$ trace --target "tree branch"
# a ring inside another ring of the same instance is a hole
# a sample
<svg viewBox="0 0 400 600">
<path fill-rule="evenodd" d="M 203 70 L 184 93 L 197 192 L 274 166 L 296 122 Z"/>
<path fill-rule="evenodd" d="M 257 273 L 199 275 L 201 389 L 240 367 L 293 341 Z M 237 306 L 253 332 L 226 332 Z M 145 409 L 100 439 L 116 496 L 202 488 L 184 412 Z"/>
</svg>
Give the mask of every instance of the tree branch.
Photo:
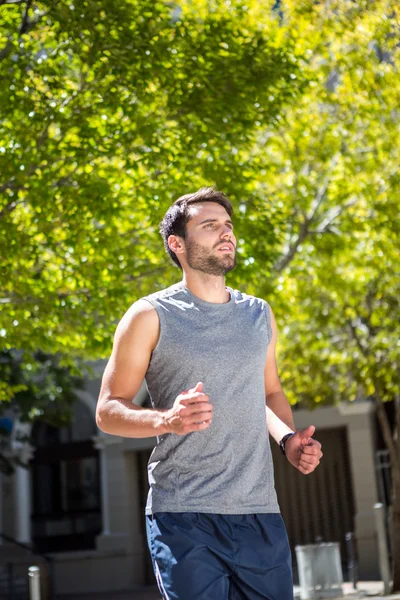
<svg viewBox="0 0 400 600">
<path fill-rule="evenodd" d="M 331 179 L 333 171 L 340 157 L 340 153 L 337 153 L 332 159 L 328 170 L 320 187 L 317 192 L 316 196 L 313 203 L 311 207 L 311 211 L 308 217 L 309 222 L 313 221 L 316 216 L 319 209 L 326 196 L 327 189 Z"/>
<path fill-rule="evenodd" d="M 15 200 L 15 201 L 8 203 L 0 212 L 0 219 L 4 217 L 5 217 L 6 214 L 9 214 L 15 210 L 18 205 L 22 204 L 26 200 Z M 16 189 L 20 190 L 21 189 L 25 189 L 25 186 L 20 186 Z"/>
<path fill-rule="evenodd" d="M 358 335 L 356 327 L 353 324 L 351 320 L 348 320 L 347 323 L 352 337 L 363 356 L 367 358 L 369 355 L 367 348 L 365 347 L 361 341 L 360 337 Z"/>
<path fill-rule="evenodd" d="M 277 273 L 281 273 L 293 259 L 297 252 L 299 247 L 310 233 L 310 226 L 315 220 L 317 213 L 325 198 L 329 183 L 334 169 L 340 157 L 340 153 L 337 153 L 332 159 L 328 170 L 312 204 L 310 212 L 308 215 L 302 211 L 303 219 L 297 239 L 290 245 L 286 254 L 277 261 L 273 268 Z M 345 205 L 332 215 L 327 216 L 321 227 L 313 231 L 313 233 L 324 233 L 331 222 L 342 212 L 343 208 L 347 208 L 351 204 Z"/>
<path fill-rule="evenodd" d="M 5 4 L 26 4 L 23 18 L 20 26 L 18 30 L 18 35 L 20 36 L 26 34 L 36 26 L 42 18 L 48 15 L 54 6 L 57 6 L 58 0 L 46 11 L 38 14 L 36 18 L 29 20 L 29 10 L 34 0 L 0 0 L 0 5 Z M 11 52 L 13 48 L 13 44 L 11 40 L 8 40 L 5 46 L 0 51 L 0 60 L 7 58 Z"/>
<path fill-rule="evenodd" d="M 342 214 L 344 210 L 350 208 L 356 204 L 359 199 L 356 198 L 340 206 L 334 208 L 327 212 L 324 218 L 316 230 L 313 231 L 313 233 L 325 233 L 336 218 Z"/>
<path fill-rule="evenodd" d="M 19 35 L 22 35 L 28 32 L 31 25 L 31 21 L 29 21 L 29 11 L 32 5 L 32 0 L 27 0 L 24 14 L 22 22 L 19 29 Z"/>
<path fill-rule="evenodd" d="M 308 234 L 308 230 L 309 222 L 305 220 L 301 225 L 299 234 L 296 240 L 290 245 L 287 253 L 277 261 L 273 268 L 277 273 L 281 273 L 288 265 L 293 259 L 297 252 L 299 247 L 306 238 Z"/>
</svg>

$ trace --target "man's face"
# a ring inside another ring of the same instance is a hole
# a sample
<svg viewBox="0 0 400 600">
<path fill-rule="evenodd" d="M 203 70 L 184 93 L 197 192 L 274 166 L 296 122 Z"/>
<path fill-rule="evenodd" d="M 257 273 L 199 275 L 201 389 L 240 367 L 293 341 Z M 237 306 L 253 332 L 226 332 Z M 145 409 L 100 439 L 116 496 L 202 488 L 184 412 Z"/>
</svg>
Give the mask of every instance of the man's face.
<svg viewBox="0 0 400 600">
<path fill-rule="evenodd" d="M 210 275 L 223 276 L 236 266 L 236 239 L 234 235 L 232 222 L 224 207 L 214 202 L 204 202 L 206 203 L 192 206 L 190 210 L 192 217 L 186 225 L 186 237 L 185 241 L 186 255 L 186 262 L 191 269 L 200 271 Z"/>
</svg>

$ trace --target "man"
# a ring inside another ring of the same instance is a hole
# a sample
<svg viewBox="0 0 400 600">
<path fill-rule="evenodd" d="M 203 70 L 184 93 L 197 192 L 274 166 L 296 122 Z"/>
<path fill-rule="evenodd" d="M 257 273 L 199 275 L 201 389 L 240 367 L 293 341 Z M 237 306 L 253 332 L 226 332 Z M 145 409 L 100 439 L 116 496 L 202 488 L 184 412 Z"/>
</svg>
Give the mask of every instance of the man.
<svg viewBox="0 0 400 600">
<path fill-rule="evenodd" d="M 293 596 L 290 551 L 274 488 L 272 460 L 267 430 L 278 443 L 290 462 L 304 474 L 313 472 L 322 456 L 319 443 L 312 439 L 314 426 L 296 433 L 289 404 L 281 388 L 275 358 L 277 332 L 273 313 L 265 301 L 225 287 L 225 275 L 235 267 L 236 241 L 233 231 L 231 204 L 224 194 L 211 188 L 202 188 L 198 192 L 181 197 L 168 210 L 161 224 L 161 231 L 169 256 L 183 271 L 182 282 L 138 301 L 128 310 L 117 327 L 112 354 L 104 374 L 97 410 L 97 424 L 104 432 L 121 436 L 136 437 L 157 436 L 157 444 L 149 461 L 148 471 L 150 488 L 146 510 L 148 540 L 156 578 L 164 600 L 291 600 Z M 144 409 L 131 403 L 145 377 L 153 409 Z"/>
</svg>

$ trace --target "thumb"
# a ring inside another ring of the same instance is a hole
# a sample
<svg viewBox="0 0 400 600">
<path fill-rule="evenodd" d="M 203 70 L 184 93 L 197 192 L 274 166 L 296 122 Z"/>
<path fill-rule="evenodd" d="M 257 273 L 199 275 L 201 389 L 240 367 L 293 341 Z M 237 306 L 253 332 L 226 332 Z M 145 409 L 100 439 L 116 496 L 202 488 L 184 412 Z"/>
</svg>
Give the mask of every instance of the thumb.
<svg viewBox="0 0 400 600">
<path fill-rule="evenodd" d="M 194 393 L 197 392 L 202 392 L 203 390 L 203 384 L 202 382 L 198 382 L 195 387 L 191 390 L 190 391 Z"/>
<path fill-rule="evenodd" d="M 311 425 L 309 427 L 301 431 L 301 444 L 306 445 L 309 443 L 309 438 L 312 437 L 315 432 L 315 426 Z"/>
</svg>

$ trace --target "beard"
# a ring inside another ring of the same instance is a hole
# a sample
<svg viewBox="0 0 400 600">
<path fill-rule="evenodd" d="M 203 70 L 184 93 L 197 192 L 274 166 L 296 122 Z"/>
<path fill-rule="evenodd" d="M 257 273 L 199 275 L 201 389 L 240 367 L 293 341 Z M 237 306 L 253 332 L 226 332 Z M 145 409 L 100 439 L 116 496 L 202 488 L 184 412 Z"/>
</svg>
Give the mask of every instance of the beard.
<svg viewBox="0 0 400 600">
<path fill-rule="evenodd" d="M 236 254 L 221 254 L 221 256 L 217 256 L 211 253 L 208 249 L 192 240 L 186 239 L 186 258 L 188 266 L 192 269 L 200 271 L 209 275 L 218 276 L 224 276 L 236 267 Z M 220 246 L 221 242 L 217 245 Z"/>
</svg>

